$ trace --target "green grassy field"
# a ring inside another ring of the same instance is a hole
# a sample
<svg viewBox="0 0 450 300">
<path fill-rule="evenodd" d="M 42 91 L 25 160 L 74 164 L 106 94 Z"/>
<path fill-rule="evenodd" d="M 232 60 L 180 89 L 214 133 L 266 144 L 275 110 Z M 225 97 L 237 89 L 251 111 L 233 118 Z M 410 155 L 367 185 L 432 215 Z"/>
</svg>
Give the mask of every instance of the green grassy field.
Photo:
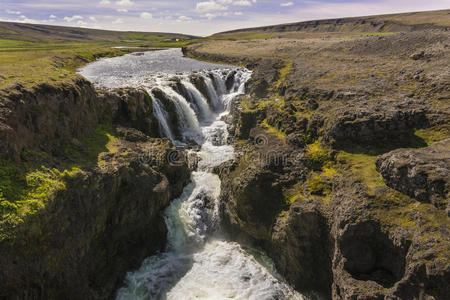
<svg viewBox="0 0 450 300">
<path fill-rule="evenodd" d="M 43 82 L 55 82 L 70 79 L 76 75 L 76 69 L 85 64 L 101 57 L 111 57 L 127 53 L 136 49 L 116 49 L 112 47 L 139 47 L 143 49 L 169 47 L 182 47 L 196 37 L 177 34 L 165 33 L 119 32 L 77 28 L 40 25 L 9 23 L 0 22 L 0 88 L 6 88 L 19 83 L 25 86 L 30 86 Z"/>
</svg>

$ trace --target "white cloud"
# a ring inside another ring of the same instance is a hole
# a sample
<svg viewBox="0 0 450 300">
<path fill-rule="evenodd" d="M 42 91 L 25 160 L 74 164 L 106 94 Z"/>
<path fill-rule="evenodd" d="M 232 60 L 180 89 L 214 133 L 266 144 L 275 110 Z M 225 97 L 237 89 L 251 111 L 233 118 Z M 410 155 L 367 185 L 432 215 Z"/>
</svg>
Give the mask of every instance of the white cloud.
<svg viewBox="0 0 450 300">
<path fill-rule="evenodd" d="M 153 15 L 150 13 L 146 12 L 142 12 L 140 15 L 140 18 L 145 19 L 149 19 L 153 18 Z"/>
<path fill-rule="evenodd" d="M 106 5 L 111 4 L 111 1 L 109 0 L 101 0 L 99 4 L 102 5 Z"/>
<path fill-rule="evenodd" d="M 14 15 L 19 15 L 22 13 L 19 11 L 15 11 L 7 9 L 6 12 L 7 14 Z"/>
<path fill-rule="evenodd" d="M 234 1 L 232 4 L 235 6 L 252 6 L 252 3 L 250 1 L 246 0 L 241 0 L 237 1 Z"/>
<path fill-rule="evenodd" d="M 77 25 L 81 26 L 85 26 L 88 24 L 86 22 L 79 20 L 77 23 Z"/>
<path fill-rule="evenodd" d="M 96 23 L 97 22 L 99 21 L 95 18 L 97 17 L 92 16 L 88 18 L 90 19 L 89 20 Z"/>
<path fill-rule="evenodd" d="M 243 13 L 239 11 L 240 12 L 235 12 L 234 15 L 239 16 L 243 15 Z"/>
<path fill-rule="evenodd" d="M 179 18 L 178 16 L 177 22 L 188 22 L 192 21 L 192 18 L 185 16 L 180 16 Z"/>
<path fill-rule="evenodd" d="M 56 19 L 57 17 L 55 15 L 51 14 L 49 17 L 49 19 Z"/>
<path fill-rule="evenodd" d="M 208 20 L 211 20 L 217 16 L 217 15 L 209 13 L 208 13 L 204 15 Z"/>
<path fill-rule="evenodd" d="M 295 4 L 292 2 L 288 2 L 284 3 L 281 3 L 280 6 L 283 7 L 287 7 L 292 6 Z"/>
<path fill-rule="evenodd" d="M 78 20 L 80 20 L 85 19 L 81 16 L 79 15 L 75 15 L 71 17 L 64 17 L 64 20 L 67 22 L 72 22 Z"/>
<path fill-rule="evenodd" d="M 206 2 L 201 2 L 197 3 L 196 8 L 196 10 L 202 12 L 206 12 L 222 10 L 227 10 L 227 7 L 221 4 L 217 3 L 213 1 L 204 1 Z"/>
<path fill-rule="evenodd" d="M 122 13 L 127 13 L 128 11 L 128 10 L 123 8 L 119 8 L 118 10 L 117 8 L 117 12 Z"/>
<path fill-rule="evenodd" d="M 119 0 L 121 1 L 117 1 L 116 4 L 122 6 L 130 6 L 134 4 L 131 0 Z"/>
<path fill-rule="evenodd" d="M 124 22 L 122 18 L 119 18 L 114 21 L 113 20 L 113 24 L 123 24 Z"/>
</svg>

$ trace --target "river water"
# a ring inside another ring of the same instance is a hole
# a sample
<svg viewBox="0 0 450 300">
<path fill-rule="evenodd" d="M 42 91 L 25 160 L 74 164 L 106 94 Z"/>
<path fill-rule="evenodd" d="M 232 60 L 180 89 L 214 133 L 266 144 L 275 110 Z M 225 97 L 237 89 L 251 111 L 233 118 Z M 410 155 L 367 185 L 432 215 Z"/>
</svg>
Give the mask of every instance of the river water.
<svg viewBox="0 0 450 300">
<path fill-rule="evenodd" d="M 252 249 L 245 249 L 237 243 L 221 239 L 218 206 L 221 184 L 219 177 L 212 173 L 212 168 L 234 157 L 234 148 L 227 144 L 228 136 L 227 125 L 221 118 L 228 113 L 229 105 L 234 98 L 245 93 L 245 84 L 252 74 L 247 69 L 201 62 L 183 57 L 179 48 L 160 51 L 126 55 L 122 57 L 103 59 L 88 65 L 80 70 L 81 74 L 99 87 L 107 88 L 130 87 L 146 88 L 153 100 L 153 112 L 158 121 L 161 135 L 170 138 L 175 145 L 184 147 L 199 157 L 197 170 L 193 172 L 191 182 L 184 190 L 180 197 L 173 200 L 165 212 L 165 218 L 168 231 L 168 245 L 164 252 L 147 258 L 139 269 L 129 272 L 123 285 L 117 293 L 117 299 L 218 299 L 304 299 L 301 295 L 294 291 L 276 272 L 271 261 L 263 252 Z M 194 150 L 189 145 L 197 145 Z"/>
</svg>

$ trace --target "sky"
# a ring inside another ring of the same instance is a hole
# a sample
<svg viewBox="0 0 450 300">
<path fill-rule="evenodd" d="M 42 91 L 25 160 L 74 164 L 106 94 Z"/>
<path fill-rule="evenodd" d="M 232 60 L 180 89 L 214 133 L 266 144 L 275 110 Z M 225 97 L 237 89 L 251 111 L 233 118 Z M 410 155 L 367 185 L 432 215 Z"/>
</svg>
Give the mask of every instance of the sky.
<svg viewBox="0 0 450 300">
<path fill-rule="evenodd" d="M 442 9 L 450 9 L 450 0 L 284 0 L 280 1 L 266 0 L 74 0 L 0 0 L 0 21 L 4 21 L 71 26 L 112 30 L 133 31 L 164 32 L 173 32 L 204 36 L 223 31 L 242 28 L 319 19 L 358 16 Z"/>
</svg>

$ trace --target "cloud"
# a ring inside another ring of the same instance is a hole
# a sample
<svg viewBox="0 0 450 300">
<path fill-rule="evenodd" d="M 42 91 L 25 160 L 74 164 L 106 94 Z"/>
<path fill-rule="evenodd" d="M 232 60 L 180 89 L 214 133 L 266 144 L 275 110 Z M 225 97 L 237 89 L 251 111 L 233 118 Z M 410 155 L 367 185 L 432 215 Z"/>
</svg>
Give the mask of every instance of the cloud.
<svg viewBox="0 0 450 300">
<path fill-rule="evenodd" d="M 208 20 L 211 20 L 217 16 L 217 15 L 210 13 L 208 13 L 204 15 Z"/>
<path fill-rule="evenodd" d="M 122 6 L 130 6 L 134 4 L 131 0 L 119 0 L 121 1 L 117 1 L 116 4 Z"/>
<path fill-rule="evenodd" d="M 115 24 L 123 24 L 124 22 L 122 18 L 119 18 L 117 19 L 111 23 Z"/>
<path fill-rule="evenodd" d="M 154 16 L 150 13 L 146 12 L 142 12 L 140 15 L 140 18 L 145 19 L 152 19 L 153 17 Z"/>
<path fill-rule="evenodd" d="M 292 6 L 295 4 L 292 2 L 288 2 L 284 3 L 281 3 L 280 6 L 283 7 L 287 7 Z"/>
<path fill-rule="evenodd" d="M 15 11 L 7 9 L 6 12 L 7 14 L 14 15 L 19 15 L 22 13 L 19 11 Z"/>
<path fill-rule="evenodd" d="M 49 17 L 49 19 L 56 19 L 57 17 L 55 15 L 51 14 Z"/>
<path fill-rule="evenodd" d="M 106 5 L 111 4 L 111 1 L 109 0 L 101 0 L 99 4 L 102 5 Z"/>
<path fill-rule="evenodd" d="M 227 7 L 221 4 L 217 3 L 213 1 L 204 1 L 206 2 L 201 2 L 197 3 L 196 8 L 197 11 L 202 12 L 206 12 L 223 10 L 227 10 Z"/>
<path fill-rule="evenodd" d="M 85 19 L 81 16 L 79 15 L 75 15 L 71 17 L 69 17 L 67 16 L 63 18 L 66 22 L 72 22 L 78 20 L 80 20 Z"/>
<path fill-rule="evenodd" d="M 234 1 L 232 4 L 235 6 L 252 6 L 252 3 L 250 1 L 246 0 L 241 0 L 237 1 Z"/>
<path fill-rule="evenodd" d="M 239 16 L 243 15 L 243 13 L 239 11 L 240 12 L 234 12 L 234 15 Z"/>
<path fill-rule="evenodd" d="M 188 22 L 192 21 L 192 18 L 185 16 L 180 16 L 179 18 L 178 16 L 177 22 Z"/>
<path fill-rule="evenodd" d="M 118 10 L 117 8 L 117 12 L 122 13 L 127 13 L 128 11 L 128 10 L 123 8 L 119 8 Z"/>
<path fill-rule="evenodd" d="M 91 16 L 89 18 L 90 21 L 97 23 L 99 21 L 95 18 L 97 17 Z"/>
</svg>

